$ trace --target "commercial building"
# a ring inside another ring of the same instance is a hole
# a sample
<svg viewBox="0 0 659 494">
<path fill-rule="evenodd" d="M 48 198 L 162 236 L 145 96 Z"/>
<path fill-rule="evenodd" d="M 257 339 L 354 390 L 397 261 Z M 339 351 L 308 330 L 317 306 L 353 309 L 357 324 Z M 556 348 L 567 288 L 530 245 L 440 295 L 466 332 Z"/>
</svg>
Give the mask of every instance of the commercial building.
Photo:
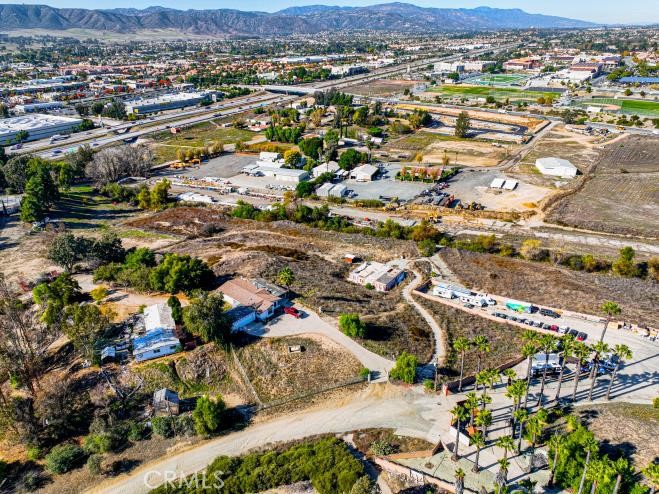
<svg viewBox="0 0 659 494">
<path fill-rule="evenodd" d="M 509 60 L 502 65 L 505 70 L 519 71 L 523 71 L 539 69 L 543 65 L 539 58 L 535 57 L 528 57 L 526 58 L 521 58 Z"/>
<path fill-rule="evenodd" d="M 282 168 L 280 163 L 258 162 L 256 164 L 245 166 L 242 170 L 243 173 L 252 176 L 256 176 L 271 177 L 278 181 L 286 182 L 299 183 L 308 179 L 310 174 L 304 170 Z"/>
<path fill-rule="evenodd" d="M 354 179 L 359 182 L 372 181 L 375 176 L 378 172 L 378 168 L 369 164 L 365 164 L 354 169 L 350 173 L 350 178 Z"/>
<path fill-rule="evenodd" d="M 77 129 L 82 123 L 83 119 L 35 113 L 4 119 L 0 119 L 0 144 L 5 145 L 19 141 L 19 133 L 23 132 L 27 132 L 27 137 L 22 141 L 31 141 L 50 137 L 57 134 L 64 134 L 69 133 Z"/>
<path fill-rule="evenodd" d="M 328 182 L 320 186 L 316 191 L 316 195 L 326 198 L 329 197 L 342 197 L 346 195 L 347 191 L 347 187 L 342 184 L 335 184 Z"/>
<path fill-rule="evenodd" d="M 217 101 L 217 94 L 212 92 L 178 92 L 161 95 L 150 98 L 139 98 L 125 101 L 126 113 L 145 114 L 194 106 L 204 101 Z"/>
<path fill-rule="evenodd" d="M 553 157 L 548 157 L 546 158 L 541 158 L 537 159 L 535 164 L 537 169 L 543 174 L 546 175 L 557 176 L 563 178 L 574 178 L 579 170 L 569 161 L 564 159 Z"/>
<path fill-rule="evenodd" d="M 333 161 L 329 161 L 329 162 L 321 164 L 317 166 L 312 169 L 312 177 L 316 178 L 325 173 L 330 173 L 334 174 L 338 171 L 341 170 L 337 162 Z"/>
<path fill-rule="evenodd" d="M 331 74 L 335 76 L 350 76 L 368 71 L 366 67 L 361 65 L 341 65 L 337 66 L 331 66 Z"/>
<path fill-rule="evenodd" d="M 59 101 L 52 101 L 48 102 L 43 102 L 22 104 L 16 105 L 13 109 L 18 113 L 24 114 L 27 113 L 31 113 L 41 111 L 45 111 L 63 108 L 63 103 Z"/>
<path fill-rule="evenodd" d="M 348 280 L 361 285 L 371 287 L 378 291 L 384 292 L 390 290 L 399 284 L 405 277 L 405 272 L 398 268 L 377 262 L 364 262 L 348 275 Z"/>
</svg>

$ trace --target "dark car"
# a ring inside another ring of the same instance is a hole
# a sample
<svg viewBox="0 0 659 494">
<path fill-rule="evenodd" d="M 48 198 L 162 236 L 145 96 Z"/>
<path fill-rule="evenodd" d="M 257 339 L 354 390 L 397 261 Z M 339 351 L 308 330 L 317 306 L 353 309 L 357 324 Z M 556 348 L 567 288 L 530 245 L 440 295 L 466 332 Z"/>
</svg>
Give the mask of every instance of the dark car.
<svg viewBox="0 0 659 494">
<path fill-rule="evenodd" d="M 554 318 L 559 318 L 560 316 L 560 314 L 559 314 L 554 311 L 549 309 L 541 308 L 539 311 L 541 315 L 542 315 Z"/>
<path fill-rule="evenodd" d="M 570 329 L 568 333 L 570 335 L 576 338 L 578 338 L 577 337 L 579 333 L 578 331 L 574 329 Z"/>
<path fill-rule="evenodd" d="M 462 306 L 469 309 L 475 308 L 474 307 L 474 305 L 470 303 L 466 303 Z"/>
<path fill-rule="evenodd" d="M 580 341 L 585 341 L 587 338 L 587 334 L 583 332 L 579 332 L 576 337 L 577 340 Z"/>
</svg>

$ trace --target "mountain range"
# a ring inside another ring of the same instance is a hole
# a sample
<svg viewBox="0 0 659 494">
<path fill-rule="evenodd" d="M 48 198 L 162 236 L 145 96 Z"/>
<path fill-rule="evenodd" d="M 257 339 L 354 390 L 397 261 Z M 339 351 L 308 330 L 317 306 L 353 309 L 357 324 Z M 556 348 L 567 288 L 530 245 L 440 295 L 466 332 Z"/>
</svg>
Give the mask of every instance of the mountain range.
<svg viewBox="0 0 659 494">
<path fill-rule="evenodd" d="M 318 5 L 292 7 L 273 13 L 243 11 L 231 9 L 196 10 L 180 10 L 154 6 L 143 9 L 121 8 L 106 10 L 67 8 L 56 8 L 45 5 L 0 4 L 0 31 L 9 31 L 17 29 L 43 29 L 52 30 L 85 29 L 127 33 L 143 30 L 172 29 L 192 34 L 213 36 L 232 35 L 272 35 L 311 34 L 326 31 L 349 30 L 384 30 L 402 32 L 434 32 L 468 30 L 480 31 L 487 30 L 541 28 L 586 28 L 596 26 L 589 22 L 567 18 L 528 13 L 518 9 L 500 9 L 481 7 L 471 9 L 425 8 L 405 3 L 388 3 L 362 7 L 345 7 Z"/>
</svg>

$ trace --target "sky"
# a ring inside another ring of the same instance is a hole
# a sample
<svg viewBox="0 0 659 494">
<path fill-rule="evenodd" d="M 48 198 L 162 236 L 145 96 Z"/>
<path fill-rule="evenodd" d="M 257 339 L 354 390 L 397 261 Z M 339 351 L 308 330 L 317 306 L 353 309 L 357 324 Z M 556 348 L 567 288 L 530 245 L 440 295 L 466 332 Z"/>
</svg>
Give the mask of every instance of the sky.
<svg viewBox="0 0 659 494">
<path fill-rule="evenodd" d="M 426 7 L 471 8 L 484 5 L 495 8 L 519 8 L 531 13 L 554 15 L 604 23 L 642 24 L 659 23 L 659 2 L 655 0 L 553 0 L 540 2 L 535 0 L 399 0 Z M 394 0 L 270 0 L 266 2 L 262 0 L 243 0 L 239 2 L 222 0 L 97 0 L 84 4 L 77 0 L 0 0 L 0 3 L 28 3 L 45 4 L 58 7 L 93 8 L 106 8 L 126 7 L 141 8 L 156 5 L 180 9 L 198 9 L 231 8 L 242 10 L 276 11 L 287 7 L 314 4 L 359 6 L 390 2 Z"/>
</svg>

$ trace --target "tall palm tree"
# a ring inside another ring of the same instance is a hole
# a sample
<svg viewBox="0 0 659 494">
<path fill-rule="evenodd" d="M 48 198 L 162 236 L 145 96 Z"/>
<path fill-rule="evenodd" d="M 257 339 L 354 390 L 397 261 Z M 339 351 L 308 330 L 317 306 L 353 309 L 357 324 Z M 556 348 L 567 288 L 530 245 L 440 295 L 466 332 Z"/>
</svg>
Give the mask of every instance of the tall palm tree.
<svg viewBox="0 0 659 494">
<path fill-rule="evenodd" d="M 613 354 L 617 356 L 617 359 L 614 370 L 611 376 L 607 390 L 606 397 L 606 401 L 610 400 L 610 394 L 620 366 L 623 362 L 632 358 L 632 353 L 628 346 L 621 344 L 616 344 L 613 349 Z"/>
<path fill-rule="evenodd" d="M 505 396 L 513 401 L 513 412 L 518 409 L 521 400 L 525 393 L 526 387 L 525 381 L 521 380 L 515 380 L 508 386 L 506 391 Z"/>
<path fill-rule="evenodd" d="M 553 486 L 554 477 L 556 470 L 558 459 L 561 453 L 562 447 L 565 441 L 565 437 L 558 433 L 551 436 L 549 443 L 550 449 L 552 449 L 554 453 L 550 469 L 550 478 L 548 483 L 549 487 Z"/>
<path fill-rule="evenodd" d="M 470 426 L 473 426 L 474 418 L 474 412 L 479 408 L 480 404 L 480 399 L 478 395 L 474 392 L 468 392 L 465 397 L 466 399 L 464 404 L 465 408 L 470 411 Z"/>
<path fill-rule="evenodd" d="M 455 341 L 453 345 L 453 349 L 457 352 L 459 352 L 461 356 L 460 372 L 459 383 L 458 391 L 461 392 L 464 372 L 464 367 L 465 355 L 466 351 L 470 348 L 471 344 L 468 338 L 462 337 L 458 337 Z"/>
<path fill-rule="evenodd" d="M 590 375 L 591 382 L 589 390 L 588 400 L 592 402 L 592 397 L 595 384 L 597 378 L 600 356 L 610 351 L 609 345 L 601 341 L 596 343 L 592 346 L 592 350 L 594 353 Z"/>
<path fill-rule="evenodd" d="M 548 367 L 548 360 L 549 354 L 553 352 L 556 348 L 557 342 L 556 338 L 552 335 L 548 334 L 544 334 L 539 341 L 539 345 L 545 356 L 545 363 L 542 375 L 540 392 L 538 397 L 537 406 L 541 406 L 544 396 L 544 389 Z"/>
<path fill-rule="evenodd" d="M 487 432 L 488 428 L 492 423 L 492 412 L 489 410 L 482 410 L 478 415 L 475 420 L 475 425 L 481 428 L 481 431 L 485 439 L 487 439 Z"/>
<path fill-rule="evenodd" d="M 590 464 L 592 454 L 598 450 L 599 446 L 597 441 L 592 434 L 583 442 L 583 448 L 586 452 L 586 457 L 584 467 L 581 478 L 577 494 L 582 494 L 587 472 Z"/>
<path fill-rule="evenodd" d="M 486 370 L 481 370 L 476 374 L 475 379 L 476 386 L 475 388 L 477 392 L 478 390 L 480 385 L 482 385 L 484 390 L 485 389 L 489 378 L 489 376 Z"/>
<path fill-rule="evenodd" d="M 523 435 L 524 424 L 528 420 L 529 416 L 528 411 L 524 408 L 520 408 L 513 412 L 513 417 L 516 423 L 519 424 L 519 435 L 518 439 L 517 452 L 520 453 L 521 451 L 521 447 Z"/>
<path fill-rule="evenodd" d="M 584 343 L 578 341 L 574 343 L 573 351 L 574 355 L 577 359 L 577 364 L 574 376 L 574 385 L 572 395 L 572 402 L 576 402 L 576 395 L 581 374 L 581 369 L 587 358 L 591 352 L 589 346 Z"/>
<path fill-rule="evenodd" d="M 488 395 L 481 394 L 479 397 L 479 403 L 481 407 L 481 411 L 485 410 L 487 405 L 491 403 L 492 401 L 492 397 Z"/>
<path fill-rule="evenodd" d="M 507 368 L 502 371 L 502 375 L 507 378 L 507 383 L 505 385 L 510 386 L 513 381 L 517 377 L 516 373 L 513 368 Z"/>
<path fill-rule="evenodd" d="M 496 444 L 498 447 L 504 450 L 504 458 L 507 459 L 508 453 L 513 450 L 515 446 L 513 437 L 509 435 L 504 435 L 506 436 L 501 436 L 497 439 Z"/>
<path fill-rule="evenodd" d="M 560 399 L 560 395 L 564 372 L 566 365 L 568 359 L 573 356 L 573 351 L 575 340 L 573 335 L 566 334 L 561 338 L 562 350 L 562 354 L 561 369 L 559 374 L 557 391 L 553 401 L 557 401 Z"/>
<path fill-rule="evenodd" d="M 457 461 L 459 458 L 458 449 L 459 451 L 459 440 L 460 428 L 461 424 L 467 420 L 469 416 L 469 413 L 467 409 L 461 405 L 456 405 L 451 411 L 452 414 L 456 421 L 456 440 L 455 444 L 453 458 L 452 456 L 453 461 Z"/>
<path fill-rule="evenodd" d="M 477 373 L 481 371 L 481 367 L 482 361 L 483 356 L 490 351 L 489 340 L 485 336 L 481 335 L 477 335 L 472 341 L 472 346 L 476 349 L 477 353 Z"/>
<path fill-rule="evenodd" d="M 599 341 L 602 342 L 606 333 L 609 324 L 613 316 L 621 314 L 621 309 L 618 304 L 612 301 L 605 301 L 601 308 L 601 312 L 606 315 L 606 319 L 604 327 Z"/>
<path fill-rule="evenodd" d="M 522 355 L 526 358 L 528 362 L 527 366 L 526 387 L 526 392 L 524 402 L 524 408 L 527 408 L 529 389 L 530 391 L 530 383 L 532 375 L 532 363 L 533 357 L 536 353 L 538 349 L 535 340 L 527 342 L 522 348 Z"/>
<path fill-rule="evenodd" d="M 616 480 L 612 494 L 618 494 L 621 482 L 623 476 L 629 476 L 633 477 L 636 473 L 634 469 L 630 464 L 629 460 L 623 457 L 619 457 L 615 462 L 612 462 L 612 468 L 616 475 Z"/>
<path fill-rule="evenodd" d="M 470 444 L 476 448 L 476 455 L 474 465 L 471 470 L 475 473 L 479 472 L 479 457 L 481 449 L 486 446 L 485 438 L 481 432 L 475 432 L 470 438 Z"/>
<path fill-rule="evenodd" d="M 463 494 L 464 490 L 464 484 L 465 472 L 460 468 L 459 468 L 455 470 L 455 494 Z"/>
<path fill-rule="evenodd" d="M 610 478 L 614 471 L 611 460 L 609 460 L 606 456 L 601 459 L 591 461 L 587 470 L 586 475 L 587 479 L 591 481 L 591 494 L 595 494 L 600 481 Z"/>
<path fill-rule="evenodd" d="M 507 483 L 507 475 L 510 464 L 510 461 L 506 458 L 502 458 L 497 461 L 499 466 L 499 470 L 496 476 L 496 484 L 498 488 L 497 492 L 501 493 L 503 489 Z"/>
</svg>

